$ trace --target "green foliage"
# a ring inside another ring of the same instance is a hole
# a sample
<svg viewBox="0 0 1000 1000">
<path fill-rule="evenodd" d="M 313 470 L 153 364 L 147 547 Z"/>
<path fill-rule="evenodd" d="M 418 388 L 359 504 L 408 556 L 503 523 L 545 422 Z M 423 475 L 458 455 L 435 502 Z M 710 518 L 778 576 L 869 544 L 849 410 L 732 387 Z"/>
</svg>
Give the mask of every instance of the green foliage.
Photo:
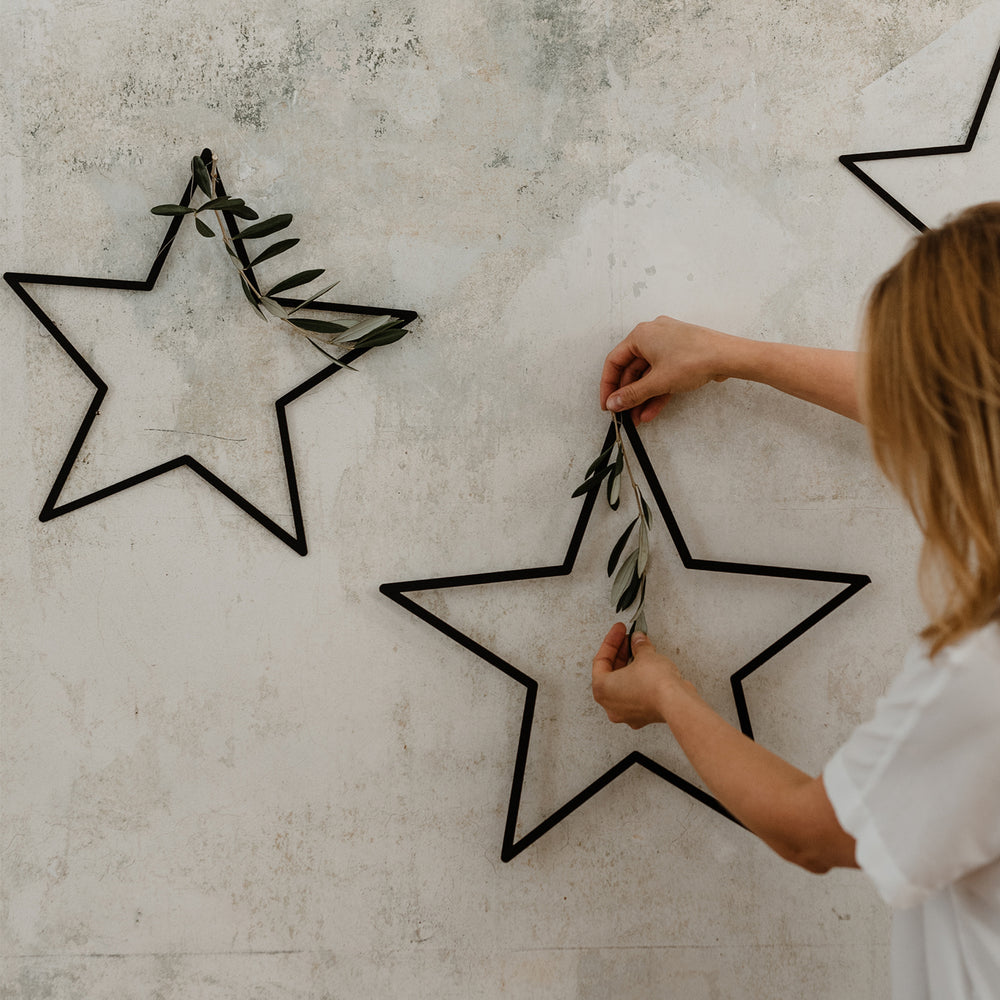
<svg viewBox="0 0 1000 1000">
<path fill-rule="evenodd" d="M 221 197 L 214 198 L 202 205 L 200 211 L 213 210 L 231 211 L 235 209 L 245 207 L 244 200 L 236 198 Z"/>
<path fill-rule="evenodd" d="M 368 348 L 387 345 L 396 342 L 404 337 L 408 331 L 401 328 L 401 321 L 396 320 L 396 326 L 390 327 L 383 327 L 367 334 L 352 342 L 355 348 Z M 355 336 L 353 328 L 350 333 Z"/>
<path fill-rule="evenodd" d="M 342 333 L 348 328 L 343 325 L 333 322 L 302 318 L 289 318 L 289 322 L 296 327 L 302 330 L 310 332 L 327 334 L 336 336 Z"/>
<path fill-rule="evenodd" d="M 193 214 L 196 210 L 188 206 L 184 206 L 172 204 L 155 205 L 151 210 L 152 214 L 169 216 L 178 215 Z"/>
<path fill-rule="evenodd" d="M 606 500 L 613 511 L 619 509 L 623 474 L 627 474 L 638 512 L 614 544 L 607 565 L 608 578 L 614 577 L 611 586 L 611 601 L 617 614 L 635 605 L 629 624 L 629 636 L 637 629 L 646 633 L 647 627 L 644 611 L 649 553 L 649 531 L 651 524 L 651 511 L 634 478 L 621 434 L 619 418 L 617 413 L 614 417 L 615 441 L 597 457 L 587 470 L 584 481 L 573 493 L 574 497 L 596 490 L 606 478 Z M 638 525 L 638 532 L 634 547 L 626 553 L 626 549 Z"/>
<path fill-rule="evenodd" d="M 631 522 L 615 544 L 610 555 L 607 568 L 607 574 L 610 577 L 616 567 L 632 532 L 639 519 L 637 515 Z"/>
<path fill-rule="evenodd" d="M 294 305 L 288 306 L 274 298 L 278 294 L 308 284 L 324 273 L 323 268 L 302 270 L 274 284 L 266 293 L 262 293 L 252 273 L 252 268 L 285 253 L 300 242 L 297 238 L 283 239 L 271 244 L 250 260 L 241 248 L 249 240 L 261 239 L 286 229 L 294 217 L 286 212 L 258 222 L 259 215 L 240 198 L 217 194 L 217 166 L 214 157 L 210 166 L 199 156 L 194 156 L 191 165 L 193 183 L 192 196 L 199 190 L 209 199 L 198 207 L 170 204 L 154 205 L 150 213 L 161 216 L 193 216 L 197 233 L 208 239 L 220 235 L 229 259 L 238 273 L 241 290 L 256 313 L 266 322 L 270 313 L 296 332 L 321 336 L 327 344 L 365 349 L 390 344 L 407 335 L 399 319 L 386 315 L 355 321 L 328 321 L 297 316 L 298 311 L 307 307 L 337 284 L 333 282 Z M 255 223 L 233 235 L 226 229 L 221 212 Z M 350 367 L 331 354 L 309 337 L 310 342 L 327 357 L 342 367 Z M 215 218 L 219 233 L 201 216 L 201 212 Z"/>
<path fill-rule="evenodd" d="M 288 227 L 294 217 L 290 214 L 281 214 L 248 227 L 232 238 L 235 239 L 249 240 L 262 238 Z"/>
<path fill-rule="evenodd" d="M 296 238 L 279 241 L 267 248 L 250 262 L 251 267 L 272 258 L 286 251 L 301 242 Z"/>
<path fill-rule="evenodd" d="M 208 169 L 201 156 L 195 155 L 192 160 L 192 171 L 195 182 L 205 195 L 210 198 L 214 198 L 214 185 Z"/>
<path fill-rule="evenodd" d="M 323 274 L 325 269 L 312 269 L 299 272 L 279 282 L 270 289 L 266 294 L 272 296 L 283 291 L 306 284 Z"/>
</svg>

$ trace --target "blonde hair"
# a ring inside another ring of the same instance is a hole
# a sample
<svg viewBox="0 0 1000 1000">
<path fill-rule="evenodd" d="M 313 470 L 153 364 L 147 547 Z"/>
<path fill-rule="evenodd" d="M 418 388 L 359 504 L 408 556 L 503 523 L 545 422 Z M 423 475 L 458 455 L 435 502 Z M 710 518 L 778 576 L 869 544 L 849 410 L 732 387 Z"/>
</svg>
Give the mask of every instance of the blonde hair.
<svg viewBox="0 0 1000 1000">
<path fill-rule="evenodd" d="M 1000 599 L 1000 202 L 972 207 L 941 227 L 921 234 L 900 261 L 877 282 L 867 303 L 862 374 L 865 415 L 876 461 L 909 503 L 925 539 L 920 564 L 920 589 L 931 620 L 922 633 L 933 653 L 995 617 Z"/>
</svg>

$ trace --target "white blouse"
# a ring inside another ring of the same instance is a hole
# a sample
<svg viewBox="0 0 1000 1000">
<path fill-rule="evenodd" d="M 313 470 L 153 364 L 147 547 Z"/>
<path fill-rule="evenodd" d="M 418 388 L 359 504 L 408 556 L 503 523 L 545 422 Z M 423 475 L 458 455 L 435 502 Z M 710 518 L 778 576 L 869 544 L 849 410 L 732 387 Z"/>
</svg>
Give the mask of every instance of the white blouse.
<svg viewBox="0 0 1000 1000">
<path fill-rule="evenodd" d="M 892 940 L 893 996 L 901 1000 L 983 1000 L 1000 996 L 1000 627 L 994 622 L 928 658 L 924 644 L 918 642 L 908 651 L 901 673 L 877 704 L 872 720 L 858 727 L 825 767 L 824 786 L 842 827 L 857 839 L 857 863 L 895 910 Z"/>
</svg>

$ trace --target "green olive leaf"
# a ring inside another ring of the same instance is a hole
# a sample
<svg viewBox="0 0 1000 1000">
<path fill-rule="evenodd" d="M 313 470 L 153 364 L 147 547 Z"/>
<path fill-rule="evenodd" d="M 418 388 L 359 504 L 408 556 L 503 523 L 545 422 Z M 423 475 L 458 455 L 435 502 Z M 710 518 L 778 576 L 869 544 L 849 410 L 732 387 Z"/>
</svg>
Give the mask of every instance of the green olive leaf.
<svg viewBox="0 0 1000 1000">
<path fill-rule="evenodd" d="M 196 217 L 195 220 L 196 228 L 200 235 L 207 238 L 212 238 L 216 236 L 216 233 L 202 220 Z"/>
<path fill-rule="evenodd" d="M 621 566 L 613 582 L 611 596 L 612 602 L 618 603 L 623 594 L 628 590 L 633 579 L 638 580 L 636 573 L 636 566 L 638 555 L 638 549 L 631 552 Z M 635 586 L 638 587 L 638 581 Z"/>
<path fill-rule="evenodd" d="M 183 215 L 195 213 L 196 210 L 188 206 L 184 206 L 175 204 L 161 204 L 150 209 L 151 213 L 157 215 L 168 216 Z"/>
<path fill-rule="evenodd" d="M 607 570 L 607 574 L 610 578 L 616 567 L 627 542 L 639 518 L 635 517 L 616 542 L 613 548 L 608 563 Z"/>
<path fill-rule="evenodd" d="M 626 589 L 619 598 L 616 605 L 616 612 L 620 612 L 630 606 L 636 599 L 640 587 L 641 581 L 638 575 L 633 575 Z"/>
<path fill-rule="evenodd" d="M 643 607 L 640 606 L 633 622 L 632 629 L 633 633 L 636 629 L 644 634 L 648 634 L 648 627 Z"/>
<path fill-rule="evenodd" d="M 389 324 L 394 322 L 395 318 L 389 315 L 381 315 L 367 318 L 350 324 L 348 333 L 344 338 L 345 342 L 353 342 L 358 341 L 369 334 L 379 331 Z"/>
<path fill-rule="evenodd" d="M 254 294 L 248 286 L 246 282 L 241 279 L 240 282 L 240 286 L 245 296 L 259 316 L 266 321 L 266 317 L 261 310 L 259 306 L 258 301 Z"/>
<path fill-rule="evenodd" d="M 215 210 L 227 211 L 246 206 L 242 198 L 217 197 L 200 206 L 198 211 Z"/>
<path fill-rule="evenodd" d="M 301 241 L 297 237 L 276 242 L 267 248 L 250 262 L 251 266 L 255 266 L 259 263 L 271 259 L 293 247 Z"/>
<path fill-rule="evenodd" d="M 609 478 L 607 484 L 607 501 L 611 510 L 615 511 L 619 508 L 620 504 L 621 475 L 613 473 Z"/>
<path fill-rule="evenodd" d="M 588 468 L 585 474 L 585 479 L 588 478 L 609 460 L 616 446 L 614 442 L 609 447 L 602 452 L 591 464 Z"/>
<path fill-rule="evenodd" d="M 640 527 L 638 542 L 638 552 L 637 571 L 641 576 L 645 573 L 649 557 L 649 546 L 648 529 L 644 521 Z"/>
<path fill-rule="evenodd" d="M 640 501 L 644 520 L 647 526 L 651 526 L 651 521 L 652 521 L 650 509 L 644 497 L 640 493 Z"/>
<path fill-rule="evenodd" d="M 192 172 L 197 185 L 210 199 L 212 196 L 212 186 L 209 172 L 204 162 L 200 156 L 195 156 L 192 160 Z"/>
<path fill-rule="evenodd" d="M 608 504 L 612 510 L 617 510 L 620 503 L 620 494 L 622 473 L 624 464 L 624 453 L 620 450 L 612 468 L 611 476 L 608 481 L 606 494 Z"/>
<path fill-rule="evenodd" d="M 612 465 L 607 465 L 592 476 L 587 479 L 573 492 L 572 497 L 577 497 L 585 494 L 595 487 L 607 476 L 612 472 Z"/>
<path fill-rule="evenodd" d="M 347 340 L 346 343 L 353 343 L 356 348 L 369 348 L 386 345 L 397 342 L 410 332 L 400 328 L 387 329 L 374 331 L 357 341 Z M 353 330 L 348 332 L 353 335 Z"/>
<path fill-rule="evenodd" d="M 266 294 L 261 297 L 261 305 L 269 312 L 279 318 L 283 319 L 287 318 L 287 311 L 281 304 L 275 301 Z"/>
<path fill-rule="evenodd" d="M 275 284 L 272 288 L 268 290 L 267 295 L 275 295 L 279 293 L 308 283 L 324 273 L 324 269 L 311 269 L 299 272 Z"/>
<path fill-rule="evenodd" d="M 345 328 L 344 326 L 335 322 L 301 318 L 297 317 L 293 318 L 289 312 L 286 317 L 291 324 L 298 328 L 308 332 L 315 333 L 331 334 L 335 335 L 344 332 Z"/>
<path fill-rule="evenodd" d="M 234 236 L 233 239 L 257 239 L 270 235 L 287 227 L 291 223 L 293 215 L 285 213 L 254 224 L 241 231 L 238 235 Z"/>
<path fill-rule="evenodd" d="M 310 344 L 331 361 L 340 368 L 352 371 L 357 371 L 357 369 L 338 358 L 332 355 L 322 347 L 310 338 L 307 338 Z"/>
<path fill-rule="evenodd" d="M 290 311 L 289 315 L 293 314 L 308 305 L 340 283 L 339 279 L 316 292 L 308 298 L 294 306 Z M 345 324 L 345 329 L 347 328 L 347 324 Z"/>
</svg>

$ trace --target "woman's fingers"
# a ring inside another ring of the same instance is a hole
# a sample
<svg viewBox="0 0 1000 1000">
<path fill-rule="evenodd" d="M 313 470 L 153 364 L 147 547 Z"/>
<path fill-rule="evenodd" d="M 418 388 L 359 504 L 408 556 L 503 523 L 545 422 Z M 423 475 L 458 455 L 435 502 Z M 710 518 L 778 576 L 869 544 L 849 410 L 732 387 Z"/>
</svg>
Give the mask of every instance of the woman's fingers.
<svg viewBox="0 0 1000 1000">
<path fill-rule="evenodd" d="M 593 661 L 592 670 L 592 680 L 596 683 L 601 678 L 626 665 L 628 658 L 628 650 L 629 646 L 626 626 L 621 622 L 614 624 L 607 634 Z"/>
</svg>

